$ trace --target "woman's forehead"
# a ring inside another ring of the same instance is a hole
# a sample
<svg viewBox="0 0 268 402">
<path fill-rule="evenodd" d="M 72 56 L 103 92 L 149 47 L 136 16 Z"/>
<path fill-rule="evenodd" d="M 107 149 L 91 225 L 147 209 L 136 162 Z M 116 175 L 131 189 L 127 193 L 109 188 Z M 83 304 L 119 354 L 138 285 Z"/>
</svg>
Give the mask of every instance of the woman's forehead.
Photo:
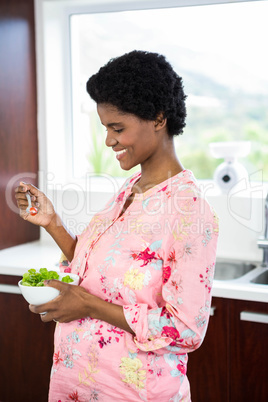
<svg viewBox="0 0 268 402">
<path fill-rule="evenodd" d="M 97 104 L 97 111 L 101 120 L 103 124 L 108 125 L 118 124 L 119 122 L 124 121 L 131 119 L 138 119 L 135 115 L 128 113 L 122 111 L 112 104 L 100 103 L 101 104 Z"/>
</svg>

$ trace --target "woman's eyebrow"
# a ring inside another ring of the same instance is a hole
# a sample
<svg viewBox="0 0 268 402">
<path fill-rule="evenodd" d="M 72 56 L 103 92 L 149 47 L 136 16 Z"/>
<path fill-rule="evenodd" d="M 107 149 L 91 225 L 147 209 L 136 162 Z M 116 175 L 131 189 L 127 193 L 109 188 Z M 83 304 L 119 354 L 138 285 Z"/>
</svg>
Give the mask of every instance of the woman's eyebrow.
<svg viewBox="0 0 268 402">
<path fill-rule="evenodd" d="M 119 125 L 123 125 L 122 124 L 121 122 L 111 122 L 113 123 L 109 123 L 108 122 L 107 127 L 111 127 Z"/>
</svg>

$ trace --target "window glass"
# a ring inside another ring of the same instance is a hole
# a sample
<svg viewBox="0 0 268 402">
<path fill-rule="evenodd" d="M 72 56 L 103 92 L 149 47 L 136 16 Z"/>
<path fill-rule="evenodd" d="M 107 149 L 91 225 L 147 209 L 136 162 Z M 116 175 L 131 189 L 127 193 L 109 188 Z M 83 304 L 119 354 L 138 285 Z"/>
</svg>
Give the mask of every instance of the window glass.
<svg viewBox="0 0 268 402">
<path fill-rule="evenodd" d="M 268 27 L 267 21 L 268 9 L 268 1 L 255 1 L 242 3 L 161 9 L 72 15 L 70 24 L 71 32 L 72 83 L 73 115 L 73 143 L 74 177 L 83 177 L 86 173 L 105 174 L 118 176 L 131 175 L 121 170 L 113 152 L 105 146 L 105 130 L 100 124 L 95 105 L 86 92 L 86 83 L 89 77 L 111 58 L 135 49 L 154 51 L 164 54 L 171 63 L 178 74 L 183 77 L 185 91 L 187 95 L 187 125 L 182 136 L 177 137 L 175 141 L 178 155 L 185 167 L 193 170 L 196 176 L 201 179 L 212 178 L 216 167 L 223 160 L 213 158 L 208 147 L 211 142 L 228 141 L 251 141 L 251 149 L 248 156 L 240 160 L 255 178 L 268 180 L 268 74 L 268 62 L 267 49 Z"/>
</svg>

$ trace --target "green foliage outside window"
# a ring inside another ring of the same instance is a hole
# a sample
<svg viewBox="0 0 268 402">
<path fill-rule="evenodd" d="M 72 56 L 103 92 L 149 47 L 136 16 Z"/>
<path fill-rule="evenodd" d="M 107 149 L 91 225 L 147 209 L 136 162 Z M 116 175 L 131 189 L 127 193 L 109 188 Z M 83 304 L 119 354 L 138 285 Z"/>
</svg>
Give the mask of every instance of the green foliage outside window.
<svg viewBox="0 0 268 402">
<path fill-rule="evenodd" d="M 203 111 L 198 108 L 189 108 L 187 124 L 183 135 L 175 138 L 175 145 L 177 154 L 185 168 L 191 169 L 198 179 L 211 179 L 216 168 L 224 159 L 214 159 L 210 154 L 209 145 L 211 142 L 234 141 L 251 141 L 251 150 L 249 155 L 245 158 L 239 160 L 247 169 L 250 174 L 254 174 L 254 179 L 263 180 L 268 180 L 268 112 L 263 108 L 246 110 L 243 115 L 240 109 L 229 111 L 229 115 L 222 111 L 220 115 L 211 109 Z M 139 169 L 139 167 L 134 168 L 130 171 L 125 171 L 121 169 L 118 161 L 116 160 L 114 152 L 105 145 L 105 130 L 99 121 L 97 114 L 92 112 L 90 116 L 91 125 L 90 130 L 92 145 L 88 154 L 89 170 L 97 175 L 105 173 L 117 177 L 127 177 Z"/>
</svg>

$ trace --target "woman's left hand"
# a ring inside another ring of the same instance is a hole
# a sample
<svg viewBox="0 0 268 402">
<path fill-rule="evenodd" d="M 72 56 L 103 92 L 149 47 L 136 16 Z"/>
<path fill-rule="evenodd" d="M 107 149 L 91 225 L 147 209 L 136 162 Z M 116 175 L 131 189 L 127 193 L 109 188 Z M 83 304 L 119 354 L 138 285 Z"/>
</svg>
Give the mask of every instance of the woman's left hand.
<svg viewBox="0 0 268 402">
<path fill-rule="evenodd" d="M 74 320 L 79 319 L 90 316 L 90 308 L 92 301 L 95 297 L 86 291 L 83 287 L 74 285 L 67 284 L 57 280 L 46 280 L 46 286 L 52 286 L 60 291 L 60 295 L 51 301 L 47 303 L 37 306 L 33 305 L 29 305 L 30 311 L 37 314 L 40 314 L 41 320 L 44 322 L 48 322 L 54 320 L 62 323 L 66 323 Z M 46 312 L 45 315 L 41 313 Z"/>
<path fill-rule="evenodd" d="M 72 285 L 56 280 L 46 281 L 47 286 L 52 286 L 60 291 L 60 295 L 50 302 L 37 306 L 33 305 L 29 305 L 29 309 L 34 313 L 39 314 L 43 322 L 48 322 L 53 320 L 62 323 L 66 323 L 87 317 L 104 321 L 123 330 L 128 332 L 133 335 L 135 334 L 126 321 L 122 305 L 111 303 L 91 294 L 81 286 Z"/>
</svg>

